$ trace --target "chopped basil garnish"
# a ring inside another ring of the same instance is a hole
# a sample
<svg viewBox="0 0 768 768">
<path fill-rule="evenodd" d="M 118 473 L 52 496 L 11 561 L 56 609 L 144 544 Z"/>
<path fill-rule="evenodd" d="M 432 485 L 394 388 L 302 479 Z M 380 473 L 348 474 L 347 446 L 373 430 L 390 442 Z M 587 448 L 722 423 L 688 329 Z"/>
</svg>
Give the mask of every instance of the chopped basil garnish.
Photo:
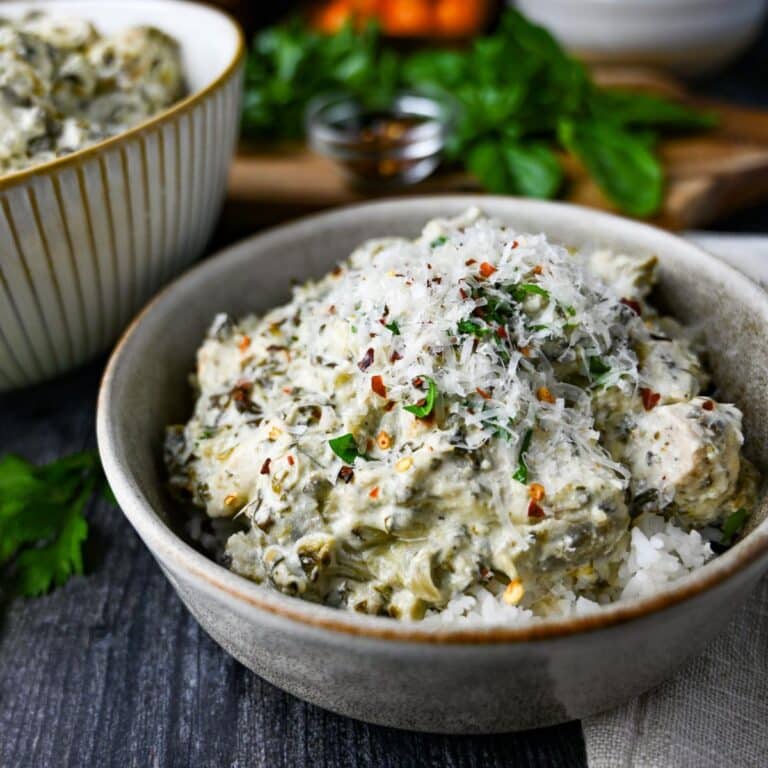
<svg viewBox="0 0 768 768">
<path fill-rule="evenodd" d="M 351 433 L 348 433 L 329 440 L 329 445 L 334 453 L 347 464 L 353 464 L 356 458 L 360 457 L 362 454 L 359 453 L 355 440 Z"/>
<path fill-rule="evenodd" d="M 741 531 L 745 524 L 748 516 L 748 511 L 744 508 L 739 508 L 726 519 L 722 527 L 722 536 L 720 542 L 721 545 L 730 545 L 734 537 Z"/>
<path fill-rule="evenodd" d="M 589 358 L 589 372 L 595 376 L 599 376 L 609 372 L 611 367 L 603 360 L 599 357 L 595 356 Z"/>
<path fill-rule="evenodd" d="M 413 414 L 418 418 L 424 418 L 430 414 L 434 407 L 437 394 L 437 387 L 433 379 L 426 377 L 422 377 L 428 384 L 428 392 L 422 404 L 417 404 L 405 406 L 405 410 Z"/>
<path fill-rule="evenodd" d="M 549 299 L 550 295 L 548 291 L 535 284 L 520 284 L 510 287 L 511 294 L 516 301 L 520 302 L 530 295 L 539 295 Z"/>
<path fill-rule="evenodd" d="M 400 331 L 398 323 L 396 321 L 392 321 L 392 322 L 385 325 L 385 326 L 392 334 L 396 336 L 400 335 Z"/>
<path fill-rule="evenodd" d="M 528 467 L 525 458 L 530 446 L 533 430 L 529 429 L 524 435 L 518 458 L 518 467 L 513 476 L 514 479 L 523 484 L 527 483 L 528 475 Z"/>
<path fill-rule="evenodd" d="M 439 236 L 433 240 L 430 244 L 430 248 L 435 248 L 445 244 L 449 239 L 445 236 Z"/>
<path fill-rule="evenodd" d="M 457 330 L 458 334 L 470 334 L 482 339 L 491 332 L 491 329 L 482 327 L 479 323 L 471 320 L 460 320 L 457 326 Z"/>
</svg>

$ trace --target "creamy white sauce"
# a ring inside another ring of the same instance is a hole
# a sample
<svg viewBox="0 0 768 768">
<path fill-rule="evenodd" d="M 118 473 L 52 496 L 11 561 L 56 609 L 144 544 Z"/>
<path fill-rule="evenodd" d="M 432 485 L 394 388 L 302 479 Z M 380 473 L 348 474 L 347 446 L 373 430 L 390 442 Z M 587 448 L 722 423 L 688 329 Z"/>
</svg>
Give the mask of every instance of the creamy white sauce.
<svg viewBox="0 0 768 768">
<path fill-rule="evenodd" d="M 541 616 L 554 611 L 555 594 L 566 587 L 584 598 L 604 601 L 616 598 L 635 514 L 659 512 L 684 527 L 716 524 L 754 499 L 754 474 L 741 456 L 741 413 L 700 394 L 708 379 L 682 327 L 659 317 L 645 300 L 654 279 L 655 258 L 595 251 L 572 253 L 539 234 L 519 233 L 472 210 L 457 219 L 432 221 L 415 241 L 392 238 L 365 243 L 330 276 L 296 289 L 293 300 L 262 317 L 218 318 L 198 354 L 196 411 L 186 426 L 169 429 L 166 452 L 173 485 L 213 518 L 234 518 L 244 526 L 226 544 L 227 560 L 236 572 L 307 599 L 366 612 L 416 619 L 480 588 Z"/>
<path fill-rule="evenodd" d="M 167 107 L 183 95 L 184 85 L 178 44 L 163 32 L 150 27 L 129 28 L 107 37 L 101 35 L 87 20 L 53 17 L 34 11 L 19 20 L 0 19 L 0 173 L 7 173 L 60 156 L 121 132 Z"/>
</svg>

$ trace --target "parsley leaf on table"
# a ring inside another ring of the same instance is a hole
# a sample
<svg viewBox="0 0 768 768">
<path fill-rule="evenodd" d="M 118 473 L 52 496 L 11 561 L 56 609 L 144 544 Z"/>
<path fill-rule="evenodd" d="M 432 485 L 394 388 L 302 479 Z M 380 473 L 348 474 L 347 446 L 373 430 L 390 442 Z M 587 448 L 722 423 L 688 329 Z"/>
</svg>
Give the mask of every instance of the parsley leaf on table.
<svg viewBox="0 0 768 768">
<path fill-rule="evenodd" d="M 96 452 L 84 452 L 68 456 L 43 466 L 36 466 L 17 456 L 9 454 L 0 459 L 0 575 L 22 594 L 28 596 L 44 594 L 52 587 L 64 584 L 70 576 L 83 573 L 82 546 L 88 536 L 88 525 L 84 516 L 85 507 L 95 492 L 105 485 Z"/>
</svg>

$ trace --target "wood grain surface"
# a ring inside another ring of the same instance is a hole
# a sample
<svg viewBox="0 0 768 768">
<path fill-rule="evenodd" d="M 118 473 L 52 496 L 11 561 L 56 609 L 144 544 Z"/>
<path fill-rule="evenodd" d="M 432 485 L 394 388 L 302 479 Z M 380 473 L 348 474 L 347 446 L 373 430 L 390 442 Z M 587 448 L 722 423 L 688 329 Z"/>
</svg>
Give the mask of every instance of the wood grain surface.
<svg viewBox="0 0 768 768">
<path fill-rule="evenodd" d="M 451 737 L 403 732 L 349 720 L 304 703 L 263 681 L 226 654 L 198 627 L 120 511 L 99 500 L 87 510 L 92 533 L 86 557 L 87 574 L 42 598 L 9 602 L 0 608 L 0 767 L 5 768 L 42 768 L 64 766 L 90 768 L 247 766 L 256 768 L 347 767 L 501 768 L 505 766 L 585 767 L 586 757 L 579 723 L 525 733 L 486 737 Z M 93 411 L 103 360 L 60 381 L 0 399 L 0 455 L 11 450 L 38 462 L 95 445 Z"/>
</svg>

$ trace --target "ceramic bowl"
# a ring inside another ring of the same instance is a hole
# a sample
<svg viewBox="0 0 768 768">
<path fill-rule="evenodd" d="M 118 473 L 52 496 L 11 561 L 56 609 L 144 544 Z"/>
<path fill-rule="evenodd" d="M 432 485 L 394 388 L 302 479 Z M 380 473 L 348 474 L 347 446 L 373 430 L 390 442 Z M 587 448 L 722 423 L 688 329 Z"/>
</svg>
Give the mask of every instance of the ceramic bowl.
<svg viewBox="0 0 768 768">
<path fill-rule="evenodd" d="M 270 308 L 288 299 L 292 280 L 322 275 L 366 238 L 395 234 L 413 236 L 432 217 L 458 214 L 472 204 L 524 231 L 547 232 L 556 241 L 657 253 L 661 261 L 660 299 L 684 320 L 704 324 L 715 376 L 727 400 L 734 400 L 744 411 L 747 438 L 746 452 L 764 472 L 768 469 L 768 296 L 746 278 L 689 243 L 655 228 L 576 206 L 510 198 L 453 196 L 407 199 L 352 207 L 298 221 L 245 241 L 190 271 L 159 295 L 131 326 L 114 353 L 103 379 L 96 426 L 103 465 L 118 502 L 194 616 L 221 646 L 260 676 L 298 696 L 339 713 L 381 724 L 425 731 L 478 733 L 530 728 L 581 717 L 609 708 L 659 683 L 723 628 L 768 565 L 768 525 L 764 506 L 744 540 L 706 566 L 650 598 L 613 605 L 594 615 L 571 619 L 546 619 L 520 627 L 467 629 L 431 628 L 345 612 L 292 598 L 231 573 L 188 545 L 179 534 L 177 512 L 166 494 L 162 454 L 164 426 L 188 419 L 192 406 L 188 375 L 193 369 L 196 350 L 214 314 L 223 310 L 236 315 Z"/>
<path fill-rule="evenodd" d="M 600 63 L 645 64 L 662 67 L 684 75 L 701 74 L 722 66 L 742 52 L 757 37 L 768 6 L 767 0 L 515 0 L 515 5 L 533 21 L 546 27 L 571 51 L 589 60 Z"/>
<path fill-rule="evenodd" d="M 179 40 L 189 95 L 163 112 L 117 136 L 51 161 L 0 178 L 0 392 L 48 379 L 106 350 L 133 316 L 162 285 L 200 255 L 210 235 L 224 197 L 226 176 L 238 130 L 243 42 L 239 26 L 225 14 L 201 5 L 173 0 L 57 0 L 53 2 L 4 2 L 0 11 L 3 17 L 16 17 L 32 9 L 43 9 L 55 16 L 75 16 L 91 20 L 101 31 L 109 33 L 135 24 L 154 24 Z"/>
</svg>

